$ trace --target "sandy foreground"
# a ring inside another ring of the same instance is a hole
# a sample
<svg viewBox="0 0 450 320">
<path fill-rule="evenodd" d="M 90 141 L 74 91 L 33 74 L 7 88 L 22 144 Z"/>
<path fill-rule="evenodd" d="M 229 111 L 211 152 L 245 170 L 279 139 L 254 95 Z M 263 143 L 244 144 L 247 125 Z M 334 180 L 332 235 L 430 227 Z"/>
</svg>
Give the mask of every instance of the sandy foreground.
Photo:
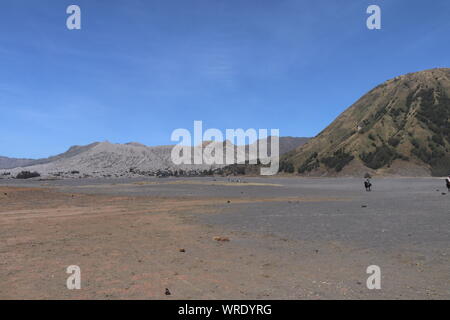
<svg viewBox="0 0 450 320">
<path fill-rule="evenodd" d="M 372 194 L 363 193 L 359 181 L 340 179 L 331 180 L 255 179 L 239 183 L 209 178 L 193 179 L 153 179 L 136 181 L 18 182 L 0 182 L 0 299 L 352 299 L 450 299 L 449 201 L 439 181 L 428 179 L 413 184 L 408 180 L 383 180 L 376 184 Z M 368 290 L 366 268 L 374 263 L 382 269 L 382 290 Z M 66 269 L 70 264 L 81 267 L 81 290 L 68 290 L 66 286 Z M 403 190 L 393 195 L 392 189 Z M 167 287 L 172 295 L 165 295 Z"/>
</svg>

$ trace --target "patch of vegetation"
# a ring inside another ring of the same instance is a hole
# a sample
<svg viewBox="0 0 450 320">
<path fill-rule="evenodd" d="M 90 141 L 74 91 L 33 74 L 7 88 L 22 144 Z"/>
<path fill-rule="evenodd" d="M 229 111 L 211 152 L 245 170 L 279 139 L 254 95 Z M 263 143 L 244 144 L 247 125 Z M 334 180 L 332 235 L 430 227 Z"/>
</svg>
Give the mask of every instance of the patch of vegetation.
<svg viewBox="0 0 450 320">
<path fill-rule="evenodd" d="M 407 103 L 411 103 L 420 98 L 420 107 L 416 115 L 416 117 L 425 128 L 429 129 L 432 133 L 431 139 L 429 139 L 428 146 L 423 145 L 416 139 L 412 139 L 413 149 L 412 154 L 430 166 L 432 175 L 437 176 L 447 175 L 450 171 L 450 155 L 447 147 L 450 142 L 450 99 L 445 93 L 438 89 L 431 88 L 418 91 L 414 96 L 408 97 Z"/>
<path fill-rule="evenodd" d="M 408 109 L 408 111 L 411 107 L 413 102 L 415 101 L 415 97 L 414 97 L 416 92 L 413 92 L 409 93 L 409 94 L 406 99 L 406 106 Z"/>
<path fill-rule="evenodd" d="M 40 174 L 38 172 L 22 171 L 16 175 L 16 179 L 28 179 L 36 177 L 40 177 Z"/>
<path fill-rule="evenodd" d="M 401 140 L 399 138 L 395 137 L 391 137 L 390 139 L 389 137 L 388 144 L 395 148 L 396 147 L 399 145 Z"/>
<path fill-rule="evenodd" d="M 431 174 L 434 176 L 445 176 L 449 174 L 450 170 L 450 156 L 444 156 L 444 157 L 433 159 L 433 162 L 431 166 Z"/>
<path fill-rule="evenodd" d="M 206 170 L 206 169 L 202 171 L 201 174 L 201 175 L 206 176 L 212 176 L 214 175 L 214 171 L 212 169 Z"/>
<path fill-rule="evenodd" d="M 419 143 L 418 139 L 414 138 L 411 139 L 411 143 L 415 148 L 419 148 L 420 147 L 420 143 Z"/>
<path fill-rule="evenodd" d="M 387 112 L 386 108 L 383 108 L 379 110 L 373 115 L 372 114 L 372 119 L 374 119 L 370 122 L 375 123 L 381 119 Z"/>
<path fill-rule="evenodd" d="M 450 142 L 450 98 L 446 96 L 442 91 L 431 89 L 422 90 L 417 93 L 417 98 L 421 98 L 421 106 L 416 116 L 418 120 L 427 126 L 434 134 L 433 139 L 437 143 L 444 146 L 444 139 L 448 142 Z M 435 93 L 437 97 L 435 98 Z"/>
<path fill-rule="evenodd" d="M 430 164 L 432 157 L 431 153 L 424 147 L 417 147 L 412 150 L 412 154 L 424 162 L 428 164 Z"/>
<path fill-rule="evenodd" d="M 310 172 L 320 166 L 320 164 L 318 158 L 318 154 L 319 153 L 315 152 L 314 153 L 310 155 L 306 161 L 298 168 L 298 173 L 303 174 L 301 173 Z"/>
<path fill-rule="evenodd" d="M 262 166 L 261 164 L 251 164 L 245 163 L 247 164 L 235 164 L 229 165 L 219 170 L 222 175 L 250 175 L 259 174 L 260 170 Z M 217 175 L 219 171 L 216 170 Z"/>
<path fill-rule="evenodd" d="M 443 136 L 438 134 L 434 134 L 432 137 L 432 141 L 436 143 L 436 144 L 441 146 L 445 146 L 445 144 Z"/>
<path fill-rule="evenodd" d="M 337 172 L 339 172 L 348 164 L 354 159 L 354 156 L 349 153 L 346 152 L 342 149 L 339 150 L 333 153 L 333 156 L 321 159 L 321 162 L 325 164 L 328 168 L 333 169 Z"/>
<path fill-rule="evenodd" d="M 450 157 L 446 151 L 443 147 L 432 143 L 429 143 L 430 150 L 424 146 L 414 145 L 414 148 L 411 153 L 422 161 L 430 166 L 432 175 L 435 176 L 440 176 L 447 175 L 450 171 Z"/>
<path fill-rule="evenodd" d="M 379 121 L 384 117 L 387 112 L 387 109 L 388 108 L 384 107 L 379 110 L 370 116 L 368 119 L 364 119 L 360 125 L 361 126 L 361 130 L 359 130 L 359 134 L 363 134 L 367 132 Z"/>
<path fill-rule="evenodd" d="M 293 163 L 285 160 L 286 161 L 280 161 L 279 168 L 279 172 L 292 173 L 294 173 L 295 169 Z"/>
<path fill-rule="evenodd" d="M 394 119 L 398 117 L 399 115 L 400 117 L 401 111 L 401 110 L 397 108 L 392 108 L 389 113 Z"/>
<path fill-rule="evenodd" d="M 366 166 L 372 169 L 378 169 L 383 167 L 387 165 L 389 166 L 395 159 L 400 158 L 400 155 L 392 148 L 384 144 L 382 146 L 378 146 L 374 152 L 364 153 L 360 155 L 361 160 L 363 161 Z"/>
</svg>

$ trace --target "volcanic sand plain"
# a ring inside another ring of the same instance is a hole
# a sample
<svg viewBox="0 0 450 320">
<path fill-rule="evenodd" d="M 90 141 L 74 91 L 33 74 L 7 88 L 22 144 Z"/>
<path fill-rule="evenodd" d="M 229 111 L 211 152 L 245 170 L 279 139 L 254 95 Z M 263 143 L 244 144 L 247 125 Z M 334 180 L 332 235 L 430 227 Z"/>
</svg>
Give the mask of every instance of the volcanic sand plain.
<svg viewBox="0 0 450 320">
<path fill-rule="evenodd" d="M 373 192 L 365 192 L 361 178 L 241 178 L 203 177 L 199 178 L 150 178 L 134 179 L 0 180 L 0 299 L 450 299 L 450 197 L 442 179 L 430 178 L 387 178 L 373 179 Z M 381 290 L 369 290 L 366 285 L 367 267 L 375 264 L 381 268 Z M 81 290 L 68 290 L 66 268 L 75 264 L 81 268 Z M 172 293 L 166 296 L 166 288 Z"/>
</svg>

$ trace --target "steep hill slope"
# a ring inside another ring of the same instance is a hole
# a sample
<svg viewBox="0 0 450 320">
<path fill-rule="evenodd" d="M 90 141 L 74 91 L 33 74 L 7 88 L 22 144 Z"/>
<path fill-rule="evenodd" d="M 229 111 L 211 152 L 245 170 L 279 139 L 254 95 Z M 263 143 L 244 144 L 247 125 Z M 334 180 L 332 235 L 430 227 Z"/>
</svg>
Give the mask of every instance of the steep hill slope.
<svg viewBox="0 0 450 320">
<path fill-rule="evenodd" d="M 316 175 L 358 175 L 368 172 L 382 174 L 415 175 L 429 175 L 440 176 L 448 174 L 450 170 L 450 69 L 433 69 L 397 77 L 378 86 L 365 95 L 343 113 L 321 133 L 303 146 L 285 155 L 282 159 L 284 167 L 292 167 L 301 174 Z"/>
</svg>

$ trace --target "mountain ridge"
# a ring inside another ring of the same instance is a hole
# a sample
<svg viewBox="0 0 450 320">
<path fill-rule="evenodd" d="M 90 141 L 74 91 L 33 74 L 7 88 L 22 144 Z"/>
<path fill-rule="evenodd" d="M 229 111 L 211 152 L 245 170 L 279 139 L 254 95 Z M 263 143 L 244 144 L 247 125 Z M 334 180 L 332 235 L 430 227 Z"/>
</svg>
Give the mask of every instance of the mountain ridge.
<svg viewBox="0 0 450 320">
<path fill-rule="evenodd" d="M 12 176 L 22 171 L 35 171 L 45 176 L 55 176 L 59 177 L 64 176 L 126 176 L 138 174 L 141 175 L 153 175 L 182 172 L 190 172 L 194 174 L 223 167 L 226 165 L 190 164 L 175 165 L 172 161 L 171 154 L 174 145 L 149 147 L 140 143 L 134 142 L 122 144 L 116 144 L 105 141 L 103 142 L 96 142 L 83 146 L 72 146 L 67 151 L 57 155 L 42 159 L 32 160 L 24 166 L 20 166 L 13 168 L 8 168 Z M 307 141 L 307 138 L 280 137 L 280 149 L 285 150 L 291 150 Z M 210 143 L 215 143 L 224 148 L 231 147 L 235 148 L 238 147 L 227 142 L 207 142 Z M 198 152 L 198 149 L 192 148 L 192 152 Z M 267 142 L 267 139 L 261 141 Z"/>
</svg>

